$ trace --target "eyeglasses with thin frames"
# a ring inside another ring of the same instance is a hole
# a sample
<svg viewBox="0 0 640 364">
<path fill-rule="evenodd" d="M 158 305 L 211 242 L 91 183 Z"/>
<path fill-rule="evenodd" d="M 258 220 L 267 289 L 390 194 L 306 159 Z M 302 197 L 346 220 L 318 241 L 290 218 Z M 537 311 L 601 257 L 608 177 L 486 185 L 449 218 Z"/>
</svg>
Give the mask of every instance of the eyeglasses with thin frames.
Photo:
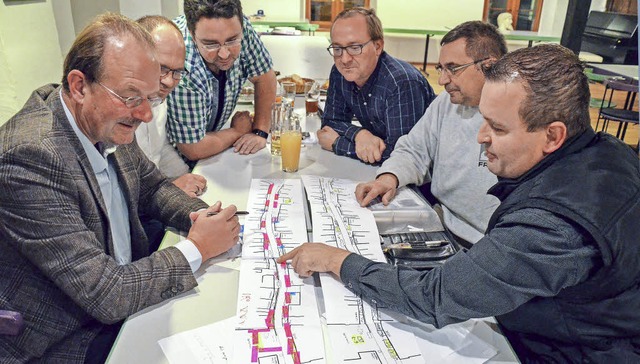
<svg viewBox="0 0 640 364">
<path fill-rule="evenodd" d="M 167 75 L 171 73 L 174 80 L 179 80 L 183 77 L 182 76 L 187 74 L 187 71 L 184 69 L 172 69 L 168 67 L 164 66 L 161 66 L 161 72 L 160 77 L 164 79 Z"/>
<path fill-rule="evenodd" d="M 206 44 L 202 43 L 202 41 L 193 36 L 194 39 L 201 45 L 204 50 L 211 52 L 215 52 L 219 51 L 222 47 L 224 47 L 228 50 L 229 49 L 234 48 L 240 45 L 242 41 L 242 37 L 239 38 L 234 40 L 228 41 L 223 44 L 216 43 L 210 44 Z"/>
<path fill-rule="evenodd" d="M 374 40 L 371 39 L 365 43 L 359 44 L 354 44 L 347 46 L 329 46 L 327 49 L 330 55 L 337 58 L 342 56 L 345 49 L 348 55 L 354 56 L 362 54 L 363 48 Z"/>
<path fill-rule="evenodd" d="M 455 66 L 448 65 L 443 67 L 440 63 L 435 66 L 436 71 L 440 74 L 444 73 L 442 72 L 447 72 L 450 77 L 453 77 L 465 69 L 471 66 L 487 60 L 489 59 L 489 57 L 485 57 L 485 58 L 473 61 L 469 63 L 464 64 Z"/>
<path fill-rule="evenodd" d="M 152 108 L 160 105 L 163 101 L 163 99 L 159 97 L 150 97 L 146 98 L 139 96 L 134 96 L 125 98 L 119 95 L 114 91 L 100 82 L 96 82 L 114 96 L 118 98 L 125 106 L 131 109 L 137 107 L 142 104 L 142 102 L 146 99 L 149 103 Z"/>
</svg>

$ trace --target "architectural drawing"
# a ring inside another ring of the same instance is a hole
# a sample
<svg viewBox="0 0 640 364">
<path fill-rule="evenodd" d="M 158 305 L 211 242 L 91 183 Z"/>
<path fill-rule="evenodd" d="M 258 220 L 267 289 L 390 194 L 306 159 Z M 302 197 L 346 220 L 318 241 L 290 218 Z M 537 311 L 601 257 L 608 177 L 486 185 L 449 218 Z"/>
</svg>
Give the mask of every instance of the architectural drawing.
<svg viewBox="0 0 640 364">
<path fill-rule="evenodd" d="M 382 262 L 386 261 L 380 246 L 380 239 L 373 214 L 365 208 L 360 207 L 355 198 L 354 192 L 356 183 L 349 180 L 311 176 L 302 176 L 310 205 L 313 224 L 313 241 L 317 241 L 348 250 L 373 260 Z"/>
<path fill-rule="evenodd" d="M 414 335 L 394 327 L 397 321 L 381 312 L 384 308 L 376 304 L 370 305 L 344 287 L 336 278 L 329 274 L 320 274 L 324 301 L 332 304 L 325 304 L 325 315 L 329 339 L 331 343 L 331 361 L 339 363 L 425 363 L 417 344 Z M 355 198 L 355 183 L 347 180 L 314 176 L 302 176 L 310 204 L 313 224 L 313 241 L 320 242 L 348 250 L 376 261 L 385 261 L 380 244 L 378 232 L 372 213 L 365 208 L 360 207 Z"/>
<path fill-rule="evenodd" d="M 324 363 L 324 347 L 317 344 L 323 342 L 322 331 L 312 278 L 302 279 L 295 273 L 288 263 L 277 264 L 274 259 L 242 259 L 239 287 L 234 361 L 248 363 Z"/>
<path fill-rule="evenodd" d="M 243 363 L 293 364 L 310 363 L 325 363 L 324 344 L 322 330 L 312 277 L 304 280 L 294 272 L 289 263 L 277 264 L 274 259 L 308 240 L 304 212 L 304 201 L 300 180 L 253 180 L 248 203 L 250 214 L 245 218 L 243 252 L 240 273 L 236 330 L 234 336 L 234 362 Z"/>
<path fill-rule="evenodd" d="M 275 258 L 293 249 L 307 240 L 306 222 L 304 212 L 305 201 L 300 180 L 279 180 L 253 179 L 247 206 L 250 213 L 245 217 L 243 239 L 243 258 Z"/>
</svg>

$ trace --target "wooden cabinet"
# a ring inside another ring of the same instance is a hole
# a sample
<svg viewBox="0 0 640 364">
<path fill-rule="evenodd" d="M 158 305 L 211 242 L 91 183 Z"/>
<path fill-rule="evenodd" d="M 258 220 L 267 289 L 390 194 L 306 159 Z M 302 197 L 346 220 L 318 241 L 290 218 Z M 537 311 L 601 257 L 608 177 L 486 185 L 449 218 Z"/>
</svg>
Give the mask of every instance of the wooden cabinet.
<svg viewBox="0 0 640 364">
<path fill-rule="evenodd" d="M 488 22 L 497 26 L 497 19 L 498 15 L 504 12 L 512 13 L 514 31 L 515 30 L 538 31 L 543 0 L 485 0 L 483 19 Z"/>
<path fill-rule="evenodd" d="M 369 8 L 370 4 L 370 0 L 306 0 L 306 18 L 313 24 L 318 24 L 321 30 L 328 30 L 332 24 L 333 20 L 342 10 L 354 7 L 362 7 Z"/>
</svg>

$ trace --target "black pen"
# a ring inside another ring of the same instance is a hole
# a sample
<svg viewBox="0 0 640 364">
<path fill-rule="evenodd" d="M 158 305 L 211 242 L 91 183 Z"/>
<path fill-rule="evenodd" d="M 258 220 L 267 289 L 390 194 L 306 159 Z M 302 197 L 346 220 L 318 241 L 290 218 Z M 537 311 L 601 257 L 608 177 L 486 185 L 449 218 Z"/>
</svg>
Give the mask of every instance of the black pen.
<svg viewBox="0 0 640 364">
<path fill-rule="evenodd" d="M 239 210 L 241 211 L 236 211 L 235 216 L 247 215 L 250 213 L 247 211 Z M 214 216 L 218 214 L 218 212 L 209 212 L 208 211 L 207 216 Z"/>
</svg>

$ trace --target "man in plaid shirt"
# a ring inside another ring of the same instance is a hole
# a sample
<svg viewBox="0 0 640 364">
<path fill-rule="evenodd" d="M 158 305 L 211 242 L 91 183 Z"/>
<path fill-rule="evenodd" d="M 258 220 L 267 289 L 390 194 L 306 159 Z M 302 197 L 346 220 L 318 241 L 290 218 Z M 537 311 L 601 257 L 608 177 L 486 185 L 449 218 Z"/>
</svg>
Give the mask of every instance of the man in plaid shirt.
<svg viewBox="0 0 640 364">
<path fill-rule="evenodd" d="M 270 107 L 275 98 L 276 78 L 272 68 L 272 61 L 268 52 L 242 11 L 240 0 L 184 0 L 184 14 L 174 20 L 183 33 L 186 49 L 185 70 L 188 72 L 168 98 L 168 119 L 167 128 L 169 139 L 188 160 L 195 161 L 217 154 L 233 146 L 235 151 L 244 154 L 252 154 L 265 147 L 267 134 L 270 127 Z M 243 84 L 248 78 L 255 86 L 255 116 L 253 121 L 248 112 L 238 112 L 231 119 L 230 128 L 222 129 L 234 110 Z"/>
<path fill-rule="evenodd" d="M 381 23 L 373 9 L 353 8 L 344 11 L 337 16 L 331 30 L 331 46 L 327 49 L 334 58 L 335 64 L 331 71 L 327 102 L 323 119 L 323 127 L 318 132 L 319 143 L 324 149 L 331 150 L 337 154 L 359 159 L 366 163 L 376 164 L 387 159 L 391 153 L 399 137 L 408 133 L 423 114 L 435 96 L 433 90 L 424 77 L 416 68 L 405 62 L 394 58 L 384 52 L 384 42 Z M 352 125 L 354 115 L 363 127 Z"/>
</svg>

